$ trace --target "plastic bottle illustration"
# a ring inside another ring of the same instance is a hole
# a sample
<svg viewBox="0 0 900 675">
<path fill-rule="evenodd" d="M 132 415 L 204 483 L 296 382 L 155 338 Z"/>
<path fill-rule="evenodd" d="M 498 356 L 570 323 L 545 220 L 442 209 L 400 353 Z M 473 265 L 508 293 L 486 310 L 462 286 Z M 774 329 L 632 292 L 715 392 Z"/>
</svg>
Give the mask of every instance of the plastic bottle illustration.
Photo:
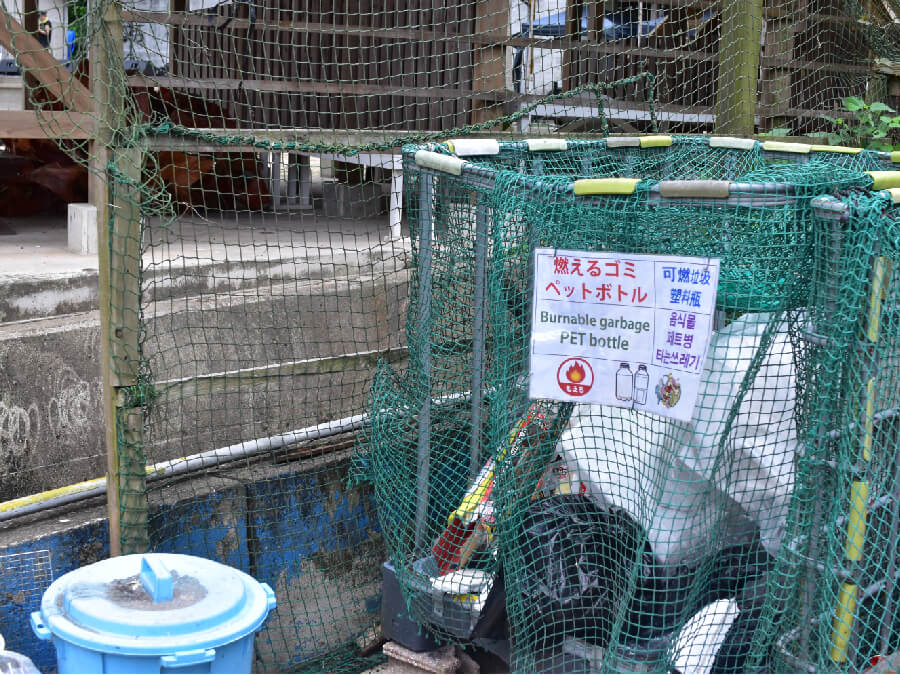
<svg viewBox="0 0 900 675">
<path fill-rule="evenodd" d="M 648 387 L 649 387 L 649 375 L 645 365 L 640 365 L 634 377 L 634 403 L 642 405 L 646 404 Z"/>
<path fill-rule="evenodd" d="M 621 363 L 616 375 L 616 398 L 621 401 L 628 401 L 632 400 L 633 382 L 633 376 L 628 363 Z"/>
</svg>

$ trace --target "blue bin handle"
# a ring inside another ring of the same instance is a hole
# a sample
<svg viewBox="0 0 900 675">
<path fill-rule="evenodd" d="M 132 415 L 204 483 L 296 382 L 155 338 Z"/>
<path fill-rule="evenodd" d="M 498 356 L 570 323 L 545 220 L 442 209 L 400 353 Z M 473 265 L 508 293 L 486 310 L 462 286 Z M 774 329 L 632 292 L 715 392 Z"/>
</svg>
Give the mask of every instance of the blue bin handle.
<svg viewBox="0 0 900 675">
<path fill-rule="evenodd" d="M 276 608 L 277 604 L 275 593 L 269 585 L 265 583 L 260 583 L 260 587 L 261 586 L 266 596 L 267 600 L 267 611 L 271 611 Z"/>
<path fill-rule="evenodd" d="M 214 660 L 216 655 L 215 649 L 198 649 L 172 653 L 173 654 L 160 657 L 160 663 L 163 668 L 180 668 L 210 662 Z"/>
<path fill-rule="evenodd" d="M 30 614 L 30 623 L 33 631 L 40 640 L 47 640 L 51 639 L 52 635 L 51 631 L 45 625 L 40 611 L 36 611 Z"/>
<path fill-rule="evenodd" d="M 170 601 L 173 599 L 173 592 L 174 580 L 171 572 L 161 560 L 150 555 L 143 555 L 139 578 L 144 588 L 151 597 L 154 603 Z"/>
</svg>

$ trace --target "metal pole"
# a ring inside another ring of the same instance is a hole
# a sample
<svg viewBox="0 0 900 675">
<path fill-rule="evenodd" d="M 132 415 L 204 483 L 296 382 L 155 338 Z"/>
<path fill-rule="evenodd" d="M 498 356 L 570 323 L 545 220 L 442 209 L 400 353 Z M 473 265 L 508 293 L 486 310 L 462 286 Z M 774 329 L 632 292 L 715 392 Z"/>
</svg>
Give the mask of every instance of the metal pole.
<svg viewBox="0 0 900 675">
<path fill-rule="evenodd" d="M 846 663 L 850 657 L 850 648 L 856 617 L 858 587 L 849 580 L 841 585 L 832 625 L 830 659 L 836 663 Z M 851 489 L 844 557 L 849 566 L 859 563 L 862 558 L 867 522 L 868 500 L 870 492 L 869 481 L 859 476 L 851 483 Z M 882 306 L 891 270 L 891 262 L 886 258 L 877 255 L 873 261 L 870 292 L 867 310 L 868 322 L 863 338 L 868 342 L 867 351 L 876 349 L 880 338 Z M 877 362 L 873 356 L 866 383 L 862 409 L 863 415 L 863 440 L 860 459 L 867 465 L 871 460 L 874 437 L 875 387 L 877 376 Z"/>
<path fill-rule="evenodd" d="M 147 482 L 187 474 L 257 456 L 263 453 L 312 440 L 326 438 L 359 429 L 369 420 L 369 414 L 358 414 L 352 416 L 274 435 L 241 442 L 175 459 L 167 460 L 145 467 Z M 0 503 L 0 522 L 33 513 L 42 512 L 64 505 L 96 497 L 107 493 L 107 478 L 98 478 L 54 489 Z M 470 391 L 441 395 L 431 401 L 432 407 L 440 408 L 467 403 L 471 397 Z"/>
<path fill-rule="evenodd" d="M 369 415 L 360 414 L 276 435 L 242 442 L 224 447 L 206 451 L 185 457 L 161 462 L 145 467 L 146 481 L 150 481 L 194 472 L 251 457 L 273 450 L 299 443 L 328 437 L 357 430 L 367 421 Z M 0 522 L 31 513 L 44 511 L 105 494 L 109 491 L 107 478 L 100 478 L 0 503 Z"/>
<path fill-rule="evenodd" d="M 476 207 L 475 265 L 473 347 L 471 424 L 470 457 L 470 477 L 474 479 L 480 469 L 481 439 L 482 391 L 483 385 L 485 341 L 485 296 L 488 218 L 487 208 L 484 202 L 487 196 L 481 195 Z"/>
<path fill-rule="evenodd" d="M 810 642 L 812 627 L 812 619 L 811 614 L 815 605 L 818 590 L 817 579 L 817 562 L 819 558 L 819 537 L 821 532 L 823 496 L 820 481 L 813 481 L 812 509 L 806 572 L 805 593 L 801 623 L 802 629 L 799 641 L 800 651 L 804 658 L 809 659 Z M 820 327 L 812 326 L 812 330 L 821 333 L 836 319 L 836 294 L 839 287 L 837 281 L 841 274 L 840 253 L 843 248 L 843 226 L 840 218 L 836 218 L 828 222 L 830 229 L 827 235 L 821 235 L 827 243 L 829 256 L 827 268 L 816 271 L 825 277 L 815 280 L 828 296 L 824 300 L 824 315 L 822 319 L 825 326 Z M 830 419 L 823 420 L 819 419 L 815 434 L 816 439 L 820 438 Z M 843 370 L 839 370 L 837 383 L 831 385 L 838 389 L 843 379 Z M 818 347 L 835 349 L 834 344 L 826 341 Z M 827 441 L 821 445 L 821 451 L 826 453 L 828 446 Z"/>
<path fill-rule="evenodd" d="M 888 540 L 890 551 L 886 588 L 885 607 L 881 620 L 881 645 L 880 654 L 887 657 L 890 652 L 890 637 L 893 630 L 893 594 L 895 586 L 895 578 L 897 574 L 897 548 L 896 544 L 900 522 L 900 453 L 895 453 L 892 492 L 892 502 L 890 536 Z"/>
<path fill-rule="evenodd" d="M 419 414 L 418 427 L 417 472 L 417 501 L 415 531 L 415 545 L 418 552 L 424 551 L 425 545 L 429 491 L 431 424 L 431 309 L 433 212 L 434 180 L 430 172 L 420 171 L 419 204 L 420 236 L 419 241 L 419 267 L 417 334 L 420 341 L 420 366 L 425 392 Z"/>
</svg>

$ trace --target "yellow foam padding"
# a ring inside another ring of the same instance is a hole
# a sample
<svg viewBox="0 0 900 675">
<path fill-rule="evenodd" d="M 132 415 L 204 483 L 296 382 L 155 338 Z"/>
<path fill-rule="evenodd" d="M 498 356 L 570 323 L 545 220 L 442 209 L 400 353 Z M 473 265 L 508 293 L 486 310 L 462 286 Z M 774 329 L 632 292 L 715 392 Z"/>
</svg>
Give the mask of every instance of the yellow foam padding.
<svg viewBox="0 0 900 675">
<path fill-rule="evenodd" d="M 812 146 L 807 144 L 772 141 L 763 141 L 763 149 L 767 151 L 806 154 L 810 152 Z"/>
<path fill-rule="evenodd" d="M 640 147 L 640 139 L 637 137 L 610 137 L 605 139 L 608 148 L 631 147 Z"/>
<path fill-rule="evenodd" d="M 868 174 L 873 178 L 873 184 L 871 189 L 876 190 L 880 190 L 900 187 L 900 171 L 869 171 Z"/>
<path fill-rule="evenodd" d="M 526 143 L 529 151 L 533 152 L 554 151 L 565 151 L 568 147 L 566 139 L 548 138 L 541 138 L 539 139 L 527 139 Z"/>
<path fill-rule="evenodd" d="M 707 198 L 728 198 L 730 182 L 714 180 L 676 180 L 672 181 L 663 181 L 659 182 L 660 194 L 664 197 L 684 197 Z"/>
<path fill-rule="evenodd" d="M 495 139 L 454 139 L 446 142 L 453 153 L 460 157 L 466 156 L 489 155 L 495 155 L 499 154 L 500 150 L 499 142 Z"/>
<path fill-rule="evenodd" d="M 575 181 L 573 187 L 574 193 L 579 196 L 590 195 L 634 194 L 637 185 L 641 179 L 633 178 L 602 178 L 600 179 L 580 179 Z"/>
<path fill-rule="evenodd" d="M 865 536 L 869 493 L 869 485 L 867 481 L 852 481 L 846 538 L 846 545 L 845 558 L 850 561 L 859 561 L 862 557 Z"/>
<path fill-rule="evenodd" d="M 864 461 L 871 461 L 874 433 L 875 397 L 875 378 L 870 378 L 866 386 L 865 416 L 864 425 L 863 457 Z"/>
<path fill-rule="evenodd" d="M 882 312 L 882 306 L 890 281 L 892 270 L 892 264 L 890 260 L 879 255 L 874 261 L 872 272 L 872 284 L 870 294 L 868 313 L 868 326 L 866 336 L 870 342 L 877 342 L 880 336 L 880 319 Z"/>
<path fill-rule="evenodd" d="M 862 152 L 862 148 L 843 146 L 813 145 L 812 144 L 811 149 L 812 152 L 825 152 L 849 154 L 857 154 Z"/>
<path fill-rule="evenodd" d="M 753 150 L 758 142 L 753 139 L 749 139 L 733 137 L 709 137 L 709 143 L 710 147 L 735 149 L 744 150 Z"/>
<path fill-rule="evenodd" d="M 900 188 L 891 188 L 886 191 L 894 204 L 900 203 Z"/>
<path fill-rule="evenodd" d="M 836 663 L 843 663 L 847 661 L 848 656 L 847 652 L 855 616 L 857 585 L 845 582 L 840 589 L 832 628 L 830 658 Z"/>
<path fill-rule="evenodd" d="M 896 163 L 900 163 L 900 151 L 891 151 L 890 156 L 891 162 Z"/>
<path fill-rule="evenodd" d="M 640 146 L 641 148 L 656 147 L 667 147 L 672 145 L 673 141 L 673 137 L 669 135 L 655 135 L 653 136 L 643 136 L 639 138 Z"/>
<path fill-rule="evenodd" d="M 424 150 L 418 150 L 415 155 L 415 161 L 418 166 L 459 176 L 461 174 L 462 168 L 466 163 L 464 160 L 455 157 Z"/>
</svg>

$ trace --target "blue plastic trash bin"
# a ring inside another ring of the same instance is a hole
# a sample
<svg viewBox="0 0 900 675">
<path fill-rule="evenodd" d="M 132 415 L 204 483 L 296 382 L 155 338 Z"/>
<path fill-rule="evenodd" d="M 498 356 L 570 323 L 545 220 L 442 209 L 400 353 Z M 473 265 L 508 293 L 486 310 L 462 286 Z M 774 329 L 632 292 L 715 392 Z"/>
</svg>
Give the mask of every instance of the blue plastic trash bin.
<svg viewBox="0 0 900 675">
<path fill-rule="evenodd" d="M 32 629 L 40 639 L 52 639 L 57 653 L 59 673 L 250 673 L 253 659 L 253 645 L 255 634 L 277 603 L 272 589 L 240 571 L 206 559 L 177 554 L 145 554 L 111 558 L 71 572 L 52 583 L 42 597 L 41 609 L 31 615 Z"/>
</svg>

